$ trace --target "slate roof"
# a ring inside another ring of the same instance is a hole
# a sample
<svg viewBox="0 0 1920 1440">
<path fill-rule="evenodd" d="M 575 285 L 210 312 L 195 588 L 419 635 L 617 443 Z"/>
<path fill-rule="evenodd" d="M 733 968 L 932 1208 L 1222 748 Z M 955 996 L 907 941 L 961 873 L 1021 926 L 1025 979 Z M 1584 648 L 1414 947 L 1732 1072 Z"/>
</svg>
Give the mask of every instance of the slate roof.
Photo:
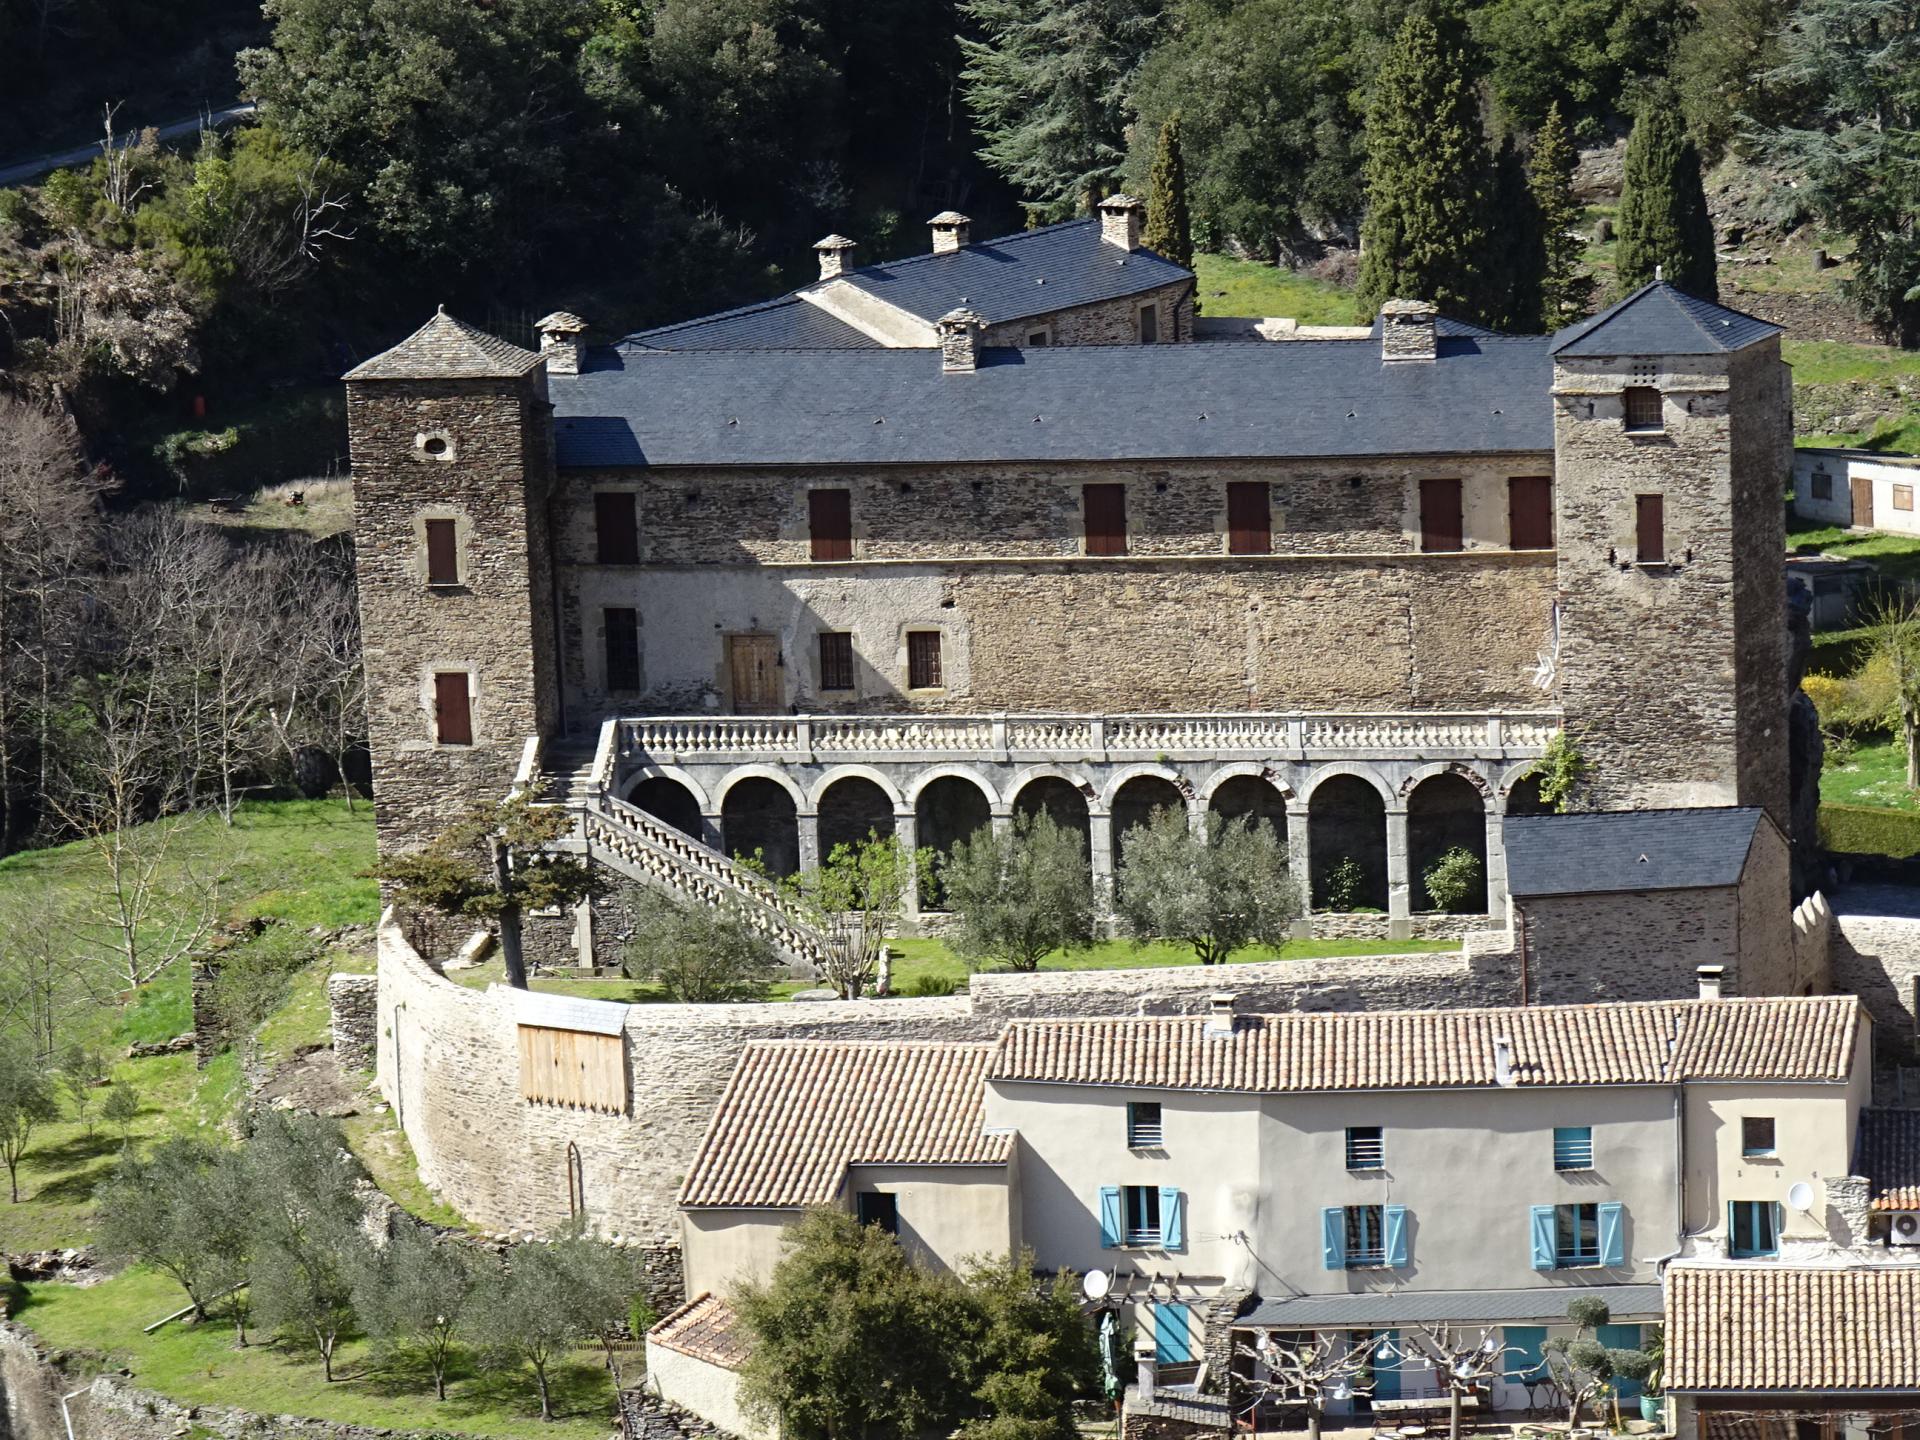
<svg viewBox="0 0 1920 1440">
<path fill-rule="evenodd" d="M 1688 1392 L 1845 1392 L 1920 1391 L 1920 1265 L 1810 1270 L 1768 1266 L 1677 1266 L 1668 1272 L 1665 1352 L 1668 1390 Z"/>
<path fill-rule="evenodd" d="M 453 318 L 441 306 L 434 317 L 405 340 L 347 372 L 345 380 L 430 379 L 498 379 L 520 377 L 541 363 L 541 356 Z"/>
<path fill-rule="evenodd" d="M 988 1080 L 1259 1093 L 1495 1087 L 1495 1037 L 1511 1038 L 1516 1087 L 1659 1084 L 1706 1080 L 1844 1082 L 1850 1073 L 1860 1011 L 1852 995 L 1619 1003 L 1602 1005 L 1391 1012 L 1343 1012 L 1239 1017 L 1230 1036 L 1208 1034 L 1205 1016 L 1012 1020 L 994 1049 Z"/>
<path fill-rule="evenodd" d="M 1423 1323 L 1485 1324 L 1565 1321 L 1568 1303 L 1575 1298 L 1599 1298 L 1615 1316 L 1658 1317 L 1662 1312 L 1662 1287 L 1655 1285 L 1562 1285 L 1501 1290 L 1384 1292 L 1268 1299 L 1233 1323 L 1236 1328 L 1268 1327 L 1285 1328 L 1368 1328 Z"/>
<path fill-rule="evenodd" d="M 747 349 L 878 349 L 879 342 L 830 315 L 819 307 L 791 295 L 639 333 L 622 340 L 620 349 L 627 352 Z"/>
<path fill-rule="evenodd" d="M 736 1314 L 724 1299 L 704 1291 L 663 1318 L 646 1335 L 649 1342 L 729 1370 L 738 1370 L 748 1357 L 749 1342 Z"/>
<path fill-rule="evenodd" d="M 1866 1108 L 1861 1111 L 1852 1173 L 1869 1178 L 1871 1210 L 1920 1210 L 1920 1111 Z"/>
<path fill-rule="evenodd" d="M 1515 898 L 1737 886 L 1763 812 L 1752 806 L 1507 817 L 1505 824 L 1509 891 Z"/>
<path fill-rule="evenodd" d="M 1010 1153 L 1010 1136 L 983 1134 L 983 1075 L 992 1046 L 985 1043 L 772 1041 L 749 1045 L 740 1059 L 682 1187 L 682 1207 L 797 1208 L 831 1201 L 840 1191 L 848 1167 L 857 1164 L 1005 1165 Z"/>
<path fill-rule="evenodd" d="M 1551 372 L 1545 337 L 1441 340 L 1435 364 L 1384 365 L 1377 340 L 985 349 L 977 371 L 943 374 L 937 350 L 883 348 L 800 351 L 590 352 L 581 375 L 551 380 L 558 464 L 567 468 L 728 465 L 799 465 L 1536 453 L 1552 450 Z"/>
<path fill-rule="evenodd" d="M 1553 337 L 1552 353 L 1560 357 L 1609 357 L 1625 355 L 1699 355 L 1731 352 L 1783 331 L 1783 327 L 1682 292 L 1665 281 L 1655 280 L 1595 316 L 1564 329 Z"/>
</svg>

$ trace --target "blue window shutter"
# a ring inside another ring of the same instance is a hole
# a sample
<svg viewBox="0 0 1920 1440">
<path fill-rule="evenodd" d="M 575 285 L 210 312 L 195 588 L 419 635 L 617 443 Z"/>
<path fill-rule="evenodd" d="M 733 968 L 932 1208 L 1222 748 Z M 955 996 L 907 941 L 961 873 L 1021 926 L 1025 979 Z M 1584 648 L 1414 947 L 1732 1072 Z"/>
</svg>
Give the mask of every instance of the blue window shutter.
<svg viewBox="0 0 1920 1440">
<path fill-rule="evenodd" d="M 1120 1188 L 1116 1186 L 1102 1186 L 1099 1193 L 1100 1241 L 1102 1248 L 1117 1248 L 1121 1245 L 1122 1229 L 1121 1200 Z"/>
<path fill-rule="evenodd" d="M 1153 1306 L 1156 1359 L 1159 1364 L 1179 1364 L 1191 1361 L 1193 1355 L 1189 1306 L 1173 1302 L 1156 1302 Z"/>
<path fill-rule="evenodd" d="M 1346 1266 L 1345 1230 L 1345 1213 L 1342 1207 L 1328 1207 L 1323 1210 L 1323 1260 L 1325 1268 L 1331 1270 L 1343 1270 Z"/>
<path fill-rule="evenodd" d="M 1727 1252 L 1730 1257 L 1738 1258 L 1741 1252 L 1738 1246 L 1737 1237 L 1739 1233 L 1737 1223 L 1739 1202 L 1729 1200 L 1726 1206 L 1726 1222 Z"/>
<path fill-rule="evenodd" d="M 1625 1265 L 1624 1220 L 1624 1205 L 1619 1202 L 1605 1202 L 1598 1205 L 1600 1263 L 1602 1267 L 1617 1268 Z"/>
<path fill-rule="evenodd" d="M 1386 1265 L 1391 1268 L 1406 1268 L 1410 1261 L 1410 1249 L 1406 1206 L 1389 1205 L 1384 1207 L 1384 1220 L 1385 1236 L 1384 1245 Z"/>
<path fill-rule="evenodd" d="M 1532 1268 L 1545 1271 L 1554 1269 L 1556 1264 L 1555 1222 L 1555 1211 L 1552 1205 L 1535 1205 L 1530 1210 L 1531 1257 Z"/>
<path fill-rule="evenodd" d="M 1161 1187 L 1160 1194 L 1162 1233 L 1162 1247 L 1168 1250 L 1181 1250 L 1185 1246 L 1183 1193 L 1176 1187 Z"/>
</svg>

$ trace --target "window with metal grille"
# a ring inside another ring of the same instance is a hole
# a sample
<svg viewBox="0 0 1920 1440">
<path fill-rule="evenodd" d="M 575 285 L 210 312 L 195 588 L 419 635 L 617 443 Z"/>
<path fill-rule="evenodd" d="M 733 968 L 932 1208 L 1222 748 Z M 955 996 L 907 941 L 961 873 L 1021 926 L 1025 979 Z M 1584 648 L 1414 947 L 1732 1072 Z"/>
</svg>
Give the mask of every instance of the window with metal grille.
<svg viewBox="0 0 1920 1440">
<path fill-rule="evenodd" d="M 1777 1255 L 1779 1250 L 1776 1204 L 1770 1201 L 1730 1201 L 1729 1206 L 1729 1253 L 1732 1258 L 1757 1258 Z"/>
<path fill-rule="evenodd" d="M 1579 1171 L 1593 1168 L 1593 1143 L 1591 1127 L 1555 1127 L 1553 1133 L 1553 1166 L 1556 1171 Z"/>
<path fill-rule="evenodd" d="M 1777 1155 L 1775 1118 L 1747 1116 L 1742 1118 L 1742 1154 L 1748 1157 L 1768 1157 Z"/>
<path fill-rule="evenodd" d="M 430 586 L 455 586 L 460 582 L 455 520 L 449 519 L 427 519 L 425 523 L 427 562 L 427 581 Z"/>
<path fill-rule="evenodd" d="M 1090 484 L 1082 486 L 1085 529 L 1085 553 L 1089 555 L 1123 555 L 1127 553 L 1125 487 L 1121 484 Z"/>
<path fill-rule="evenodd" d="M 915 631 L 908 633 L 908 682 L 911 689 L 939 688 L 942 684 L 941 633 L 934 631 Z"/>
<path fill-rule="evenodd" d="M 612 693 L 631 693 L 640 690 L 640 656 L 637 611 L 631 608 L 608 608 L 603 611 L 607 689 Z"/>
<path fill-rule="evenodd" d="M 1643 564 L 1665 563 L 1666 553 L 1664 530 L 1664 496 L 1656 494 L 1644 494 L 1635 496 L 1637 560 Z"/>
<path fill-rule="evenodd" d="M 1347 1268 L 1360 1268 L 1386 1265 L 1386 1256 L 1383 1206 L 1378 1205 L 1350 1205 L 1345 1207 L 1345 1255 Z"/>
<path fill-rule="evenodd" d="M 1463 549 L 1462 485 L 1459 479 L 1423 479 L 1420 484 L 1421 551 L 1426 552 L 1453 552 Z"/>
<path fill-rule="evenodd" d="M 856 1195 L 856 1219 L 861 1226 L 875 1225 L 891 1236 L 898 1233 L 897 1197 L 893 1193 L 861 1192 Z"/>
<path fill-rule="evenodd" d="M 1384 1140 L 1382 1126 L 1359 1126 L 1345 1128 L 1345 1157 L 1347 1170 L 1377 1169 L 1384 1167 Z"/>
<path fill-rule="evenodd" d="M 437 743 L 444 745 L 472 745 L 473 737 L 468 674 L 464 672 L 438 672 L 434 677 L 435 715 L 435 732 Z"/>
<path fill-rule="evenodd" d="M 1153 305 L 1140 306 L 1139 317 L 1140 339 L 1142 343 L 1156 343 L 1158 339 L 1158 321 L 1157 306 Z"/>
<path fill-rule="evenodd" d="M 1227 487 L 1228 553 L 1237 555 L 1269 553 L 1273 547 L 1269 488 L 1266 482 L 1230 482 Z"/>
<path fill-rule="evenodd" d="M 1624 389 L 1625 428 L 1631 432 L 1658 432 L 1664 430 L 1664 406 L 1661 391 L 1650 386 L 1638 385 Z"/>
<path fill-rule="evenodd" d="M 848 632 L 821 632 L 819 636 L 819 689 L 824 690 L 850 690 L 854 688 L 852 634 Z"/>
<path fill-rule="evenodd" d="M 1128 1144 L 1130 1148 L 1160 1148 L 1163 1143 L 1162 1108 L 1159 1102 L 1130 1102 L 1127 1107 Z"/>
<path fill-rule="evenodd" d="M 1125 1186 L 1123 1190 L 1125 1226 L 1124 1243 L 1129 1246 L 1158 1247 L 1162 1239 L 1161 1190 L 1156 1186 Z"/>
<path fill-rule="evenodd" d="M 596 553 L 598 562 L 604 564 L 634 564 L 638 562 L 638 548 L 635 495 L 631 492 L 595 492 Z"/>
<path fill-rule="evenodd" d="M 1547 475 L 1509 478 L 1509 547 L 1514 550 L 1544 550 L 1553 548 L 1552 481 Z"/>
<path fill-rule="evenodd" d="M 811 558 L 815 561 L 843 561 L 852 559 L 850 491 L 843 489 L 816 489 L 808 494 Z"/>
<path fill-rule="evenodd" d="M 1555 1264 L 1562 1268 L 1597 1265 L 1601 1262 L 1598 1203 L 1559 1205 L 1555 1207 Z"/>
</svg>

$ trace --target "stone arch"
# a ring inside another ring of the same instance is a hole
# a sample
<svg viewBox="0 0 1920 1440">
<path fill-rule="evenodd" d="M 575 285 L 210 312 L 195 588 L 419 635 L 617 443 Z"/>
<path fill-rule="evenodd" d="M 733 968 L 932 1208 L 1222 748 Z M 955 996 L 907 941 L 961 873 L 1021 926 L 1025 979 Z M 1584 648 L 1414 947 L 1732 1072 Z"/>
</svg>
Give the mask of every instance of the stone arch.
<svg viewBox="0 0 1920 1440">
<path fill-rule="evenodd" d="M 930 767 L 918 773 L 909 784 L 904 797 L 905 805 L 916 807 L 921 796 L 932 784 L 944 779 L 958 779 L 968 782 L 986 795 L 990 810 L 999 811 L 1005 808 L 1006 802 L 997 786 L 981 772 L 972 767 L 960 764 L 944 764 Z"/>
<path fill-rule="evenodd" d="M 919 899 L 922 910 L 940 910 L 944 905 L 938 874 L 940 863 L 948 857 L 956 845 L 990 826 L 999 799 L 990 785 L 965 767 L 946 767 L 922 777 L 912 790 L 917 846 L 934 852 L 935 864 L 921 871 L 918 882 Z"/>
<path fill-rule="evenodd" d="M 1330 767 L 1315 779 L 1308 796 L 1309 824 L 1310 890 L 1315 908 L 1330 908 L 1329 878 L 1336 867 L 1349 858 L 1359 867 L 1360 881 L 1352 903 L 1357 907 L 1387 910 L 1388 898 L 1386 812 L 1388 796 L 1376 775 L 1364 767 Z"/>
<path fill-rule="evenodd" d="M 1487 802 L 1495 795 L 1493 782 L 1471 765 L 1461 761 L 1445 761 L 1426 764 L 1413 770 L 1403 778 L 1398 788 L 1398 794 L 1404 801 L 1420 785 L 1430 779 L 1442 776 L 1454 776 L 1465 781 Z"/>
<path fill-rule="evenodd" d="M 1534 773 L 1536 761 L 1526 761 L 1511 767 L 1500 780 L 1496 794 L 1497 809 L 1503 815 L 1527 815 L 1555 813 L 1540 796 L 1538 778 Z"/>
<path fill-rule="evenodd" d="M 705 807 L 704 795 L 677 776 L 658 773 L 638 776 L 628 789 L 626 802 L 696 840 L 706 840 L 703 818 Z"/>
<path fill-rule="evenodd" d="M 1442 767 L 1411 784 L 1407 799 L 1409 876 L 1416 910 L 1434 910 L 1440 908 L 1426 892 L 1424 873 L 1451 849 L 1465 849 L 1480 861 L 1480 882 L 1461 908 L 1463 913 L 1485 913 L 1487 897 L 1486 815 L 1491 788 L 1484 779 L 1455 767 Z"/>
<path fill-rule="evenodd" d="M 1311 805 L 1313 795 L 1324 783 L 1343 777 L 1354 778 L 1372 787 L 1378 794 L 1384 807 L 1397 804 L 1397 797 L 1393 787 L 1373 766 L 1359 762 L 1342 761 L 1330 763 L 1313 772 L 1302 787 L 1302 793 Z"/>
<path fill-rule="evenodd" d="M 770 781 L 788 793 L 796 811 L 811 808 L 806 795 L 784 770 L 774 766 L 749 764 L 730 771 L 719 784 L 713 795 L 713 801 L 723 812 L 730 792 L 743 782 L 754 779 Z"/>
<path fill-rule="evenodd" d="M 759 851 L 770 874 L 783 878 L 797 873 L 800 867 L 797 788 L 765 775 L 738 773 L 730 777 L 721 792 L 721 826 L 725 852 L 734 857 L 750 857 Z"/>
<path fill-rule="evenodd" d="M 834 782 L 815 789 L 820 857 L 824 862 L 838 845 L 859 843 L 874 835 L 885 840 L 895 834 L 897 792 L 864 774 L 848 773 L 856 767 L 845 767 Z"/>
<path fill-rule="evenodd" d="M 1291 802 L 1296 798 L 1293 788 L 1272 766 L 1256 761 L 1240 761 L 1223 766 L 1210 774 L 1200 789 L 1201 798 L 1210 804 L 1216 794 L 1225 784 L 1236 779 L 1249 778 L 1262 780 L 1274 788 L 1284 801 Z"/>
<path fill-rule="evenodd" d="M 910 797 L 903 796 L 897 785 L 882 772 L 874 767 L 858 764 L 841 764 L 830 769 L 814 783 L 808 793 L 808 801 L 811 808 L 818 809 L 827 790 L 843 779 L 857 777 L 871 782 L 885 794 L 891 807 L 896 811 L 907 808 Z"/>
<path fill-rule="evenodd" d="M 1049 767 L 1036 767 L 1023 773 L 1021 780 L 1009 788 L 1013 794 L 1013 811 L 1016 817 L 1044 812 L 1061 828 L 1073 831 L 1080 836 L 1084 855 L 1091 861 L 1091 810 L 1084 782 L 1066 772 L 1053 770 Z"/>
<path fill-rule="evenodd" d="M 1211 813 L 1230 821 L 1245 818 L 1271 829 L 1283 844 L 1287 838 L 1287 806 L 1293 794 L 1289 788 L 1272 780 L 1257 766 L 1235 766 L 1236 773 L 1216 778 L 1208 793 L 1208 808 Z"/>
<path fill-rule="evenodd" d="M 1113 875 L 1120 876 L 1122 855 L 1130 832 L 1148 824 L 1158 809 L 1171 809 L 1184 819 L 1189 813 L 1187 796 L 1176 776 L 1171 778 L 1158 767 L 1138 766 L 1129 778 L 1109 790 L 1107 805 L 1111 815 L 1110 840 Z"/>
<path fill-rule="evenodd" d="M 1140 762 L 1119 767 L 1109 778 L 1100 796 L 1100 808 L 1111 811 L 1118 792 L 1131 781 L 1144 777 L 1161 779 L 1172 785 L 1181 796 L 1183 806 L 1190 804 L 1194 793 L 1191 783 L 1178 771 L 1167 765 L 1150 762 Z"/>
<path fill-rule="evenodd" d="M 1094 785 L 1084 776 L 1058 765 L 1038 764 L 1027 767 L 1016 774 L 1006 785 L 1004 793 L 1008 807 L 1017 809 L 1019 793 L 1038 780 L 1057 779 L 1080 793 L 1090 813 L 1105 813 L 1104 803 Z"/>
</svg>

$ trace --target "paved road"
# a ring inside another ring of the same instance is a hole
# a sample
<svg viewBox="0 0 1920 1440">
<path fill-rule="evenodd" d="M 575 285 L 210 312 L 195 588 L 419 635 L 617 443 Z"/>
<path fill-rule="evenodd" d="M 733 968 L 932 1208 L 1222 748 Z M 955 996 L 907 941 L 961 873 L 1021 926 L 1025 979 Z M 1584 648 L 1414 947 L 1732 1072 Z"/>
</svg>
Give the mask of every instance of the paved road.
<svg viewBox="0 0 1920 1440">
<path fill-rule="evenodd" d="M 73 165 L 89 163 L 100 151 L 99 142 L 66 151 L 11 163 L 0 167 L 0 188 L 32 180 L 53 170 Z M 166 140 L 195 133 L 206 123 L 220 129 L 249 117 L 257 110 L 253 102 L 239 102 L 221 109 L 157 127 L 159 138 Z M 118 138 L 121 145 L 134 142 L 140 134 L 139 128 L 130 128 Z"/>
</svg>

